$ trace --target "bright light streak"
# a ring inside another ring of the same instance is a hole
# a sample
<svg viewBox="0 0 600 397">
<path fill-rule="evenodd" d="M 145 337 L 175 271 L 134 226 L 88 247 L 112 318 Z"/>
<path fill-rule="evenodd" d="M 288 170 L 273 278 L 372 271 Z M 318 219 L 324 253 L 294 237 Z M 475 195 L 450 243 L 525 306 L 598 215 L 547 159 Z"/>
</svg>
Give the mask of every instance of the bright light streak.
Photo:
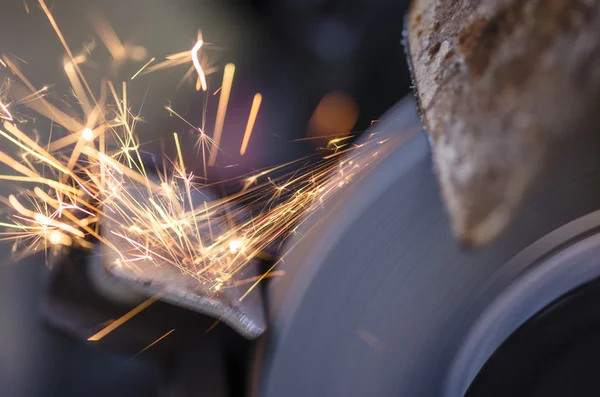
<svg viewBox="0 0 600 397">
<path fill-rule="evenodd" d="M 242 144 L 240 150 L 240 155 L 244 155 L 246 151 L 249 142 L 254 126 L 256 119 L 262 100 L 262 95 L 258 92 L 254 97 L 247 124 L 244 135 Z"/>
<path fill-rule="evenodd" d="M 134 358 L 138 356 L 167 337 L 177 329 L 172 329 L 161 336 L 137 353 L 134 357 Z"/>
<path fill-rule="evenodd" d="M 198 54 L 203 44 L 203 40 L 198 40 L 194 46 L 191 51 L 192 61 L 193 59 L 193 64 L 198 74 L 198 79 L 199 77 L 201 87 L 203 91 L 207 91 L 207 86 L 206 77 L 199 60 Z"/>
<path fill-rule="evenodd" d="M 0 118 L 3 119 L 10 121 L 13 121 L 12 115 L 11 114 L 6 106 L 1 102 L 0 103 L 0 110 L 5 114 L 1 114 L 0 112 Z"/>
<path fill-rule="evenodd" d="M 158 300 L 159 295 L 155 295 L 140 304 L 119 318 L 108 325 L 97 333 L 88 338 L 88 341 L 98 341 L 106 336 L 138 314 L 145 309 Z"/>
<path fill-rule="evenodd" d="M 210 155 L 208 164 L 210 166 L 214 166 L 222 134 L 224 122 L 229 101 L 235 69 L 235 65 L 230 63 L 225 66 L 223 78 L 222 89 L 220 95 L 216 118 L 214 133 L 213 138 L 214 142 L 213 146 L 213 150 Z"/>
<path fill-rule="evenodd" d="M 131 78 L 131 80 L 135 79 L 139 74 L 153 62 L 154 62 L 156 58 L 154 57 L 153 57 L 136 72 Z"/>
</svg>

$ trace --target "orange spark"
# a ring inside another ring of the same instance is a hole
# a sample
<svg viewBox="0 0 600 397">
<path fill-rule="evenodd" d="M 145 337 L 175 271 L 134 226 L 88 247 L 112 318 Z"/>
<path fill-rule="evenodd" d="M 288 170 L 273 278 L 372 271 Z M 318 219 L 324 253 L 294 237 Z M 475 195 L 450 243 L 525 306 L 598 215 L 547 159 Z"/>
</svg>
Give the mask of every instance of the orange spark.
<svg viewBox="0 0 600 397">
<path fill-rule="evenodd" d="M 4 56 L 4 60 L 12 72 L 25 84 L 26 88 L 19 84 L 14 84 L 11 88 L 11 96 L 14 96 L 18 100 L 23 100 L 33 95 L 33 100 L 26 102 L 27 106 L 32 109 L 51 120 L 61 125 L 71 131 L 78 131 L 83 128 L 82 124 L 57 108 L 44 99 L 42 95 L 35 95 L 35 93 L 42 90 L 36 90 L 26 77 L 21 72 L 11 60 Z"/>
<path fill-rule="evenodd" d="M 213 149 L 209 157 L 209 166 L 214 166 L 216 160 L 217 152 L 220 142 L 225 118 L 231 90 L 235 69 L 235 65 L 230 63 L 225 66 L 221 93 L 218 106 L 213 139 L 214 140 Z"/>
<path fill-rule="evenodd" d="M 51 12 L 47 6 L 44 0 L 38 0 L 43 10 L 51 24 L 63 46 L 72 64 L 79 76 L 83 76 L 82 72 L 75 61 L 75 57 L 69 47 Z M 84 83 L 88 92 L 92 92 L 90 88 L 84 80 Z"/>
<path fill-rule="evenodd" d="M 207 292 L 253 283 L 242 299 L 262 280 L 280 273 L 271 269 L 263 275 L 240 281 L 233 278 L 245 266 L 257 258 L 265 258 L 265 250 L 275 244 L 281 244 L 311 212 L 314 204 L 321 204 L 349 182 L 372 158 L 367 155 L 354 162 L 355 157 L 328 160 L 366 145 L 351 145 L 347 137 L 331 136 L 325 149 L 331 156 L 313 155 L 321 158 L 317 163 L 308 165 L 305 158 L 239 177 L 240 191 L 219 199 L 200 198 L 205 185 L 212 184 L 206 173 L 206 157 L 210 156 L 209 164 L 214 166 L 222 135 L 235 69 L 233 64 L 225 65 L 218 107 L 213 138 L 204 132 L 205 106 L 201 127 L 195 127 L 169 107 L 168 111 L 198 132 L 204 167 L 203 183 L 198 183 L 186 168 L 178 135 L 174 135 L 177 154 L 170 171 L 165 167 L 152 178 L 140 150 L 143 144 L 135 129 L 142 116 L 131 113 L 136 95 L 128 95 L 126 83 L 119 94 L 110 80 L 100 84 L 100 97 L 96 98 L 78 67 L 80 63 L 94 60 L 88 47 L 86 55 L 73 56 L 44 1 L 39 1 L 70 58 L 63 64 L 78 103 L 66 104 L 72 109 L 78 104 L 82 114 L 76 119 L 45 100 L 44 88 L 38 91 L 6 56 L 3 62 L 22 82 L 13 82 L 9 104 L 0 106 L 0 117 L 6 120 L 0 129 L 0 136 L 20 153 L 15 159 L 0 151 L 0 160 L 19 175 L 0 175 L 0 179 L 20 182 L 19 192 L 5 199 L 11 222 L 0 222 L 10 230 L 5 235 L 15 240 L 35 241 L 26 247 L 29 252 L 37 252 L 41 244 L 78 245 L 87 249 L 85 236 L 95 237 L 116 255 L 115 264 L 141 272 L 140 262 L 173 266 L 207 286 Z M 22 103 L 65 129 L 65 135 L 50 140 L 46 145 L 41 145 L 34 130 L 28 135 L 19 129 L 28 127 L 26 123 L 15 125 L 8 110 Z M 131 78 L 157 70 L 188 63 L 188 77 L 197 72 L 200 88 L 216 67 L 201 68 L 203 41 L 200 36 L 193 50 L 167 56 L 167 60 L 150 66 L 153 58 L 138 70 Z M 102 33 L 114 59 L 142 61 L 142 48 L 123 44 L 110 29 Z M 246 153 L 263 97 L 258 93 L 254 96 L 240 151 L 241 156 Z M 88 339 L 99 340 L 153 302 L 153 297 Z M 107 223 L 106 236 L 99 235 L 97 225 L 99 219 Z M 211 96 L 204 87 L 206 100 Z M 383 150 L 384 139 L 377 150 Z M 113 95 L 108 101 L 105 92 Z"/>
<path fill-rule="evenodd" d="M 0 118 L 10 121 L 13 121 L 12 115 L 11 114 L 6 106 L 1 102 L 0 103 L 0 110 L 4 112 L 4 115 L 0 114 Z"/>
<path fill-rule="evenodd" d="M 116 329 L 148 307 L 159 299 L 159 295 L 154 295 L 156 296 L 151 297 L 134 308 L 101 330 L 99 332 L 88 338 L 88 341 L 98 341 Z"/>
<path fill-rule="evenodd" d="M 164 339 L 176 330 L 177 329 L 172 329 L 154 341 L 137 353 L 134 357 L 134 358 L 138 356 L 159 342 Z"/>
<path fill-rule="evenodd" d="M 244 136 L 242 144 L 240 150 L 240 155 L 244 155 L 246 151 L 254 126 L 256 119 L 261 103 L 262 99 L 262 95 L 258 92 L 254 97 Z"/>
<path fill-rule="evenodd" d="M 136 72 L 131 78 L 131 80 L 135 79 L 141 72 L 153 62 L 155 61 L 155 57 L 153 57 Z"/>
</svg>

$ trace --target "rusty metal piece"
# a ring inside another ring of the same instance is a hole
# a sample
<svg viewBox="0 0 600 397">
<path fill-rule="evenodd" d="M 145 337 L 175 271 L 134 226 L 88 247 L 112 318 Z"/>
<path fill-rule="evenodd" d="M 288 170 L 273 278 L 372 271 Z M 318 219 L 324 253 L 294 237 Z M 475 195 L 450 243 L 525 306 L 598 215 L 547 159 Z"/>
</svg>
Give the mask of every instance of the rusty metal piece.
<svg viewBox="0 0 600 397">
<path fill-rule="evenodd" d="M 596 132 L 600 115 L 600 37 L 600 0 L 414 0 L 407 22 L 407 50 L 423 120 L 430 134 L 438 178 L 455 235 L 464 243 L 473 246 L 483 245 L 497 236 L 511 220 L 528 189 L 553 155 L 560 155 L 560 142 L 564 139 L 577 139 L 578 134 Z"/>
</svg>

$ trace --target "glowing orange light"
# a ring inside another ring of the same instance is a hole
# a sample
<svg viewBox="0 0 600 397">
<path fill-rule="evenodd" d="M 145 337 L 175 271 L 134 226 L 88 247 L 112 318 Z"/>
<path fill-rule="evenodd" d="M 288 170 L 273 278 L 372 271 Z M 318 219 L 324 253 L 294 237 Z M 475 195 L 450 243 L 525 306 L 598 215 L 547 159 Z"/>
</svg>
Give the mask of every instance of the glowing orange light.
<svg viewBox="0 0 600 397">
<path fill-rule="evenodd" d="M 157 295 L 148 299 L 137 306 L 128 312 L 118 319 L 114 321 L 94 335 L 88 338 L 88 341 L 96 341 L 100 340 L 107 335 L 125 323 L 145 309 L 158 300 L 159 296 Z"/>
<path fill-rule="evenodd" d="M 6 106 L 1 102 L 0 103 L 0 110 L 5 114 L 1 114 L 0 112 L 0 117 L 1 119 L 5 119 L 9 121 L 13 121 L 13 119 L 11 114 Z"/>
<path fill-rule="evenodd" d="M 324 136 L 345 135 L 350 133 L 356 122 L 358 115 L 358 108 L 353 98 L 346 94 L 339 92 L 332 92 L 323 97 L 314 112 L 309 124 L 310 133 L 314 136 Z"/>
<path fill-rule="evenodd" d="M 214 140 L 213 149 L 210 155 L 208 164 L 212 166 L 215 164 L 217 153 L 219 146 L 225 118 L 230 95 L 235 69 L 235 65 L 230 63 L 225 66 L 223 78 L 222 89 L 220 95 L 215 125 L 213 140 Z"/>
<path fill-rule="evenodd" d="M 258 92 L 254 97 L 247 124 L 242 143 L 240 150 L 240 154 L 244 155 L 246 151 L 254 126 L 256 119 L 262 100 L 262 95 Z"/>
</svg>

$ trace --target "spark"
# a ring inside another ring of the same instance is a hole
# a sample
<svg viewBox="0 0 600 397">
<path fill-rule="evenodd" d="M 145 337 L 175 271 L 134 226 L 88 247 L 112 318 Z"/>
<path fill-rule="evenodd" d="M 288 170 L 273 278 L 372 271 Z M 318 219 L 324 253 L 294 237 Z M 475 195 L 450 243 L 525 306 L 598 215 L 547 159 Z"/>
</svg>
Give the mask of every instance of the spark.
<svg viewBox="0 0 600 397">
<path fill-rule="evenodd" d="M 207 151 L 209 155 L 210 155 L 214 149 L 215 141 L 206 134 L 201 128 L 197 127 L 192 124 L 169 106 L 164 108 L 172 115 L 174 115 L 199 133 L 198 138 L 196 143 L 196 147 L 199 153 L 201 153 L 202 162 L 204 175 L 205 178 L 208 178 L 207 165 Z"/>
<path fill-rule="evenodd" d="M 26 88 L 15 83 L 11 88 L 11 95 L 20 100 L 24 100 L 27 98 L 34 98 L 26 103 L 28 107 L 47 118 L 71 131 L 79 131 L 84 128 L 82 124 L 54 106 L 47 101 L 40 95 L 34 95 L 38 91 L 34 87 L 10 59 L 4 56 L 4 60 L 12 72 L 25 84 Z"/>
<path fill-rule="evenodd" d="M 10 121 L 13 121 L 13 118 L 6 105 L 4 105 L 0 100 L 0 110 L 5 113 L 4 114 L 0 114 L 0 118 L 3 119 Z"/>
<path fill-rule="evenodd" d="M 213 138 L 214 142 L 213 149 L 208 162 L 209 166 L 214 166 L 217 154 L 217 149 L 219 146 L 225 118 L 230 95 L 235 69 L 235 65 L 230 63 L 225 66 L 223 78 L 222 89 L 220 95 L 216 118 L 214 133 Z"/>
<path fill-rule="evenodd" d="M 258 92 L 254 97 L 247 124 L 242 143 L 240 150 L 240 155 L 244 155 L 246 151 L 250 138 L 262 100 L 262 95 Z"/>
<path fill-rule="evenodd" d="M 262 275 L 255 281 L 252 285 L 239 299 L 239 301 L 241 301 L 245 299 L 259 284 L 262 281 L 268 277 L 270 273 L 274 270 L 277 265 L 279 265 L 280 261 L 279 260 L 274 264 Z"/>
<path fill-rule="evenodd" d="M 203 91 L 207 91 L 207 86 L 206 77 L 204 72 L 199 61 L 198 54 L 203 44 L 203 40 L 199 39 L 192 49 L 191 54 L 194 66 L 198 74 L 199 82 L 200 80 L 200 85 Z M 198 90 L 200 87 L 195 88 Z"/>
<path fill-rule="evenodd" d="M 132 358 L 134 358 L 140 355 L 167 337 L 175 331 L 177 329 L 173 329 L 167 332 L 145 347 L 140 351 Z"/>
<path fill-rule="evenodd" d="M 221 320 L 217 320 L 205 331 L 205 335 L 206 334 L 210 332 L 214 329 L 220 324 Z"/>
<path fill-rule="evenodd" d="M 200 49 L 205 47 L 201 31 L 199 31 L 196 43 L 191 50 L 183 51 L 167 55 L 164 60 L 152 66 L 146 68 L 141 74 L 147 74 L 191 63 L 191 65 L 184 75 L 178 87 L 191 76 L 195 70 L 197 75 L 196 84 L 196 90 L 208 91 L 208 82 L 206 77 L 214 72 L 219 71 L 217 67 L 209 65 L 203 66 L 199 55 Z M 205 57 L 201 59 L 204 61 Z"/>
<path fill-rule="evenodd" d="M 84 140 L 89 142 L 93 140 L 94 138 L 94 133 L 92 129 L 90 128 L 84 128 L 82 132 L 82 137 Z"/>
<path fill-rule="evenodd" d="M 131 80 L 135 79 L 139 74 L 153 62 L 154 62 L 156 58 L 154 57 L 153 57 L 136 72 L 131 78 Z"/>
<path fill-rule="evenodd" d="M 98 341 L 100 340 L 128 321 L 135 316 L 158 300 L 159 295 L 154 295 L 156 296 L 151 297 L 134 308 L 116 320 L 112 322 L 107 326 L 95 334 L 88 338 L 88 341 Z"/>
</svg>

